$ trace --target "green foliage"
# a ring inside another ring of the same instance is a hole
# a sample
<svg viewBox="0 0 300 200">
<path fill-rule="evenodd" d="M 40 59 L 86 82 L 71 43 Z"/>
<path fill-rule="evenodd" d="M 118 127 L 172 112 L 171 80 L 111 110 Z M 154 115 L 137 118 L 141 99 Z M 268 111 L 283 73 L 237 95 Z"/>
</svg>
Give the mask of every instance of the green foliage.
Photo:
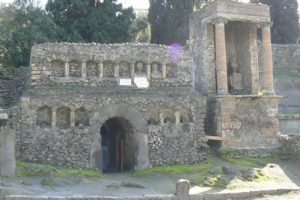
<svg viewBox="0 0 300 200">
<path fill-rule="evenodd" d="M 34 7 L 33 4 L 29 3 L 24 4 L 20 3 L 14 3 L 7 6 L 1 6 L 0 9 L 0 62 L 5 66 L 13 66 L 17 67 L 22 66 L 28 66 L 29 62 L 30 52 L 31 48 L 34 43 L 38 43 L 50 41 L 55 41 L 59 39 L 62 31 L 52 20 L 46 13 L 45 11 L 37 7 Z"/>
<path fill-rule="evenodd" d="M 91 177 L 89 178 L 96 177 L 101 177 L 104 175 L 98 171 L 94 171 L 86 169 L 81 169 L 61 168 L 50 165 L 41 164 L 37 163 L 19 162 L 17 162 L 17 165 L 16 176 L 22 177 L 31 176 L 53 176 L 64 177 L 68 175 L 75 175 L 85 177 Z"/>
<path fill-rule="evenodd" d="M 189 32 L 188 21 L 189 15 L 192 11 L 194 6 L 193 0 L 187 0 L 183 1 L 181 0 L 150 0 L 149 16 L 149 20 L 151 27 L 151 43 L 165 44 L 168 45 L 174 43 L 178 43 L 184 45 L 189 37 Z"/>
<path fill-rule="evenodd" d="M 252 3 L 261 3 L 266 4 L 270 6 L 271 16 L 272 22 L 273 20 L 272 33 L 272 43 L 287 44 L 292 43 L 296 43 L 299 36 L 299 17 L 297 12 L 298 10 L 298 1 L 296 0 L 251 0 Z"/>
<path fill-rule="evenodd" d="M 198 165 L 181 165 L 167 166 L 151 168 L 135 172 L 134 173 L 135 176 L 146 176 L 150 175 L 154 173 L 158 173 L 175 174 L 180 174 L 196 172 L 201 172 L 206 171 L 212 168 L 212 164 L 209 160 L 207 163 L 205 163 Z"/>
<path fill-rule="evenodd" d="M 132 37 L 134 42 L 140 42 L 149 43 L 150 41 L 150 24 L 149 24 L 147 15 L 139 15 L 141 16 L 137 16 L 132 23 L 130 33 L 131 31 Z"/>
<path fill-rule="evenodd" d="M 46 10 L 52 15 L 54 22 L 63 29 L 66 33 L 64 40 L 75 42 L 96 42 L 103 43 L 124 42 L 131 41 L 130 28 L 132 22 L 135 17 L 132 8 L 123 9 L 121 4 L 116 4 L 116 0 L 106 0 L 102 1 L 88 0 L 84 1 L 80 0 L 69 0 L 65 1 L 57 0 L 49 0 L 46 6 Z"/>
</svg>

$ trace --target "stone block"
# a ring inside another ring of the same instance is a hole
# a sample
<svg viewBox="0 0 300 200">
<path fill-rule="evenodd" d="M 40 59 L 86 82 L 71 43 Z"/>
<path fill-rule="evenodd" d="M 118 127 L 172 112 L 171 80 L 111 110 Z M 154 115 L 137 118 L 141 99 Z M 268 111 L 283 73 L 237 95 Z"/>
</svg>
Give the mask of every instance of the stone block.
<svg viewBox="0 0 300 200">
<path fill-rule="evenodd" d="M 181 179 L 176 182 L 176 192 L 177 200 L 189 200 L 189 194 L 190 186 L 190 182 L 187 180 Z"/>
</svg>

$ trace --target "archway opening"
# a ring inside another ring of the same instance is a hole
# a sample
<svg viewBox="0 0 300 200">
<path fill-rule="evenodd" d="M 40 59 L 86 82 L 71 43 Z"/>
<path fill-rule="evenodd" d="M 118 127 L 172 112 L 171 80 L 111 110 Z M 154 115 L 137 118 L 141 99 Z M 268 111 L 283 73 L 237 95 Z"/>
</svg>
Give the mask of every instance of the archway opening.
<svg viewBox="0 0 300 200">
<path fill-rule="evenodd" d="M 102 170 L 104 173 L 117 172 L 130 171 L 134 169 L 134 154 L 136 146 L 134 143 L 135 140 L 132 126 L 131 125 L 128 120 L 120 117 L 115 117 L 107 120 L 101 127 L 100 132 L 101 136 L 102 160 Z"/>
</svg>

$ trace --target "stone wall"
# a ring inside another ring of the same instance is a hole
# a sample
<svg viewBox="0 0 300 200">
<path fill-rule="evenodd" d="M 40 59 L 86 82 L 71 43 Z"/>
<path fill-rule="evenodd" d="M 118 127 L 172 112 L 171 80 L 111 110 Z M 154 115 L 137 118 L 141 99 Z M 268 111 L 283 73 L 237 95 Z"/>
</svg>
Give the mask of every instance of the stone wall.
<svg viewBox="0 0 300 200">
<path fill-rule="evenodd" d="M 217 135 L 224 137 L 225 141 L 222 142 L 222 148 L 254 149 L 259 148 L 274 149 L 278 147 L 277 137 L 278 133 L 277 108 L 277 104 L 280 98 L 272 96 L 256 97 L 258 96 L 220 96 L 217 100 Z"/>
<path fill-rule="evenodd" d="M 275 91 L 277 95 L 282 95 L 283 97 L 279 104 L 279 108 L 280 132 L 284 134 L 300 134 L 300 77 L 300 45 L 291 45 L 293 44 L 285 45 L 273 44 L 272 48 L 273 52 L 274 78 Z"/>
<path fill-rule="evenodd" d="M 46 43 L 37 45 L 32 47 L 31 59 L 32 75 L 32 86 L 47 84 L 83 85 L 115 87 L 120 85 L 122 79 L 126 79 L 133 83 L 135 77 L 146 77 L 150 83 L 150 87 L 188 86 L 192 85 L 192 62 L 191 57 L 188 51 L 179 46 L 168 47 L 160 45 L 138 44 L 82 44 L 60 43 Z"/>
<path fill-rule="evenodd" d="M 24 67 L 20 68 L 12 69 L 12 71 L 0 73 L 0 107 L 6 107 L 6 108 L 17 104 L 19 101 L 23 93 L 28 86 L 30 78 L 30 68 L 28 67 Z"/>
<path fill-rule="evenodd" d="M 143 157 L 149 157 L 149 166 L 157 166 L 171 164 L 189 163 L 190 164 L 197 163 L 206 158 L 206 139 L 204 136 L 204 121 L 206 109 L 206 98 L 186 89 L 169 90 L 145 89 L 137 89 L 131 90 L 104 88 L 100 89 L 87 86 L 81 88 L 71 89 L 71 87 L 62 86 L 38 88 L 31 90 L 30 97 L 23 97 L 21 104 L 21 112 L 20 129 L 17 134 L 17 144 L 16 153 L 19 160 L 48 163 L 69 167 L 83 167 L 85 168 L 94 167 L 93 148 L 101 147 L 100 128 L 105 121 L 113 117 L 121 117 L 129 121 L 135 131 L 133 134 L 142 134 L 147 144 L 139 147 L 138 151 L 147 150 Z M 86 111 L 88 124 L 76 124 L 76 112 L 82 108 Z M 60 108 L 64 108 L 68 114 L 59 114 Z M 57 126 L 64 120 L 64 126 Z"/>
<path fill-rule="evenodd" d="M 281 135 L 279 138 L 279 142 L 280 146 L 279 151 L 279 155 L 284 159 L 292 158 L 295 156 L 296 156 L 300 157 L 300 135 L 288 135 L 290 136 L 285 135 Z"/>
</svg>

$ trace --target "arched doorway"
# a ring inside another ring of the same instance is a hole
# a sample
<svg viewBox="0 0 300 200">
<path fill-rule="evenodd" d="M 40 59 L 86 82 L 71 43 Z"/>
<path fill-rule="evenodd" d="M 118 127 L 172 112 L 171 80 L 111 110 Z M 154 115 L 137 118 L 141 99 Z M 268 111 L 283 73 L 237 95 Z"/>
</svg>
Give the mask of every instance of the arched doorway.
<svg viewBox="0 0 300 200">
<path fill-rule="evenodd" d="M 109 140 L 117 140 L 117 135 L 124 138 L 123 146 L 123 150 L 124 154 L 122 158 L 123 160 L 123 171 L 130 170 L 139 170 L 144 169 L 149 167 L 149 159 L 148 136 L 146 128 L 146 123 L 143 114 L 136 110 L 132 105 L 126 104 L 105 104 L 98 108 L 93 115 L 90 121 L 89 133 L 93 135 L 92 140 L 90 155 L 90 168 L 95 169 L 99 169 L 103 171 L 104 167 L 103 162 L 105 158 L 102 158 L 103 154 L 102 144 L 106 144 L 101 140 L 103 140 L 102 131 L 106 131 L 107 127 L 121 126 L 121 130 L 122 134 L 112 134 Z M 113 168 L 118 169 L 117 162 Z M 112 158 L 116 157 L 112 154 Z"/>
<path fill-rule="evenodd" d="M 126 119 L 119 117 L 113 117 L 104 122 L 104 123 L 101 127 L 100 131 L 101 137 L 102 166 L 102 170 L 104 173 L 111 172 L 118 172 L 129 171 L 133 170 L 134 166 L 134 153 L 136 149 L 136 145 L 134 143 L 133 133 L 133 129 L 130 123 Z"/>
</svg>

